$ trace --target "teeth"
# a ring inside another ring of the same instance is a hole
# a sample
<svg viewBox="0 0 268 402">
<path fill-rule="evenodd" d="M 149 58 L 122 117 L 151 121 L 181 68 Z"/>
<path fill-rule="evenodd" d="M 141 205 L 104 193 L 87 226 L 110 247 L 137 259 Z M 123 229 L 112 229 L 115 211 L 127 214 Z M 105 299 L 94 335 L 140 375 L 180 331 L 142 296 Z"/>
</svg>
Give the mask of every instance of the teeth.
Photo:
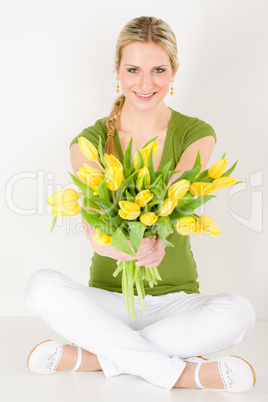
<svg viewBox="0 0 268 402">
<path fill-rule="evenodd" d="M 139 96 L 144 97 L 149 97 L 153 95 L 155 93 L 152 93 L 148 95 L 143 95 L 138 93 Z"/>
</svg>

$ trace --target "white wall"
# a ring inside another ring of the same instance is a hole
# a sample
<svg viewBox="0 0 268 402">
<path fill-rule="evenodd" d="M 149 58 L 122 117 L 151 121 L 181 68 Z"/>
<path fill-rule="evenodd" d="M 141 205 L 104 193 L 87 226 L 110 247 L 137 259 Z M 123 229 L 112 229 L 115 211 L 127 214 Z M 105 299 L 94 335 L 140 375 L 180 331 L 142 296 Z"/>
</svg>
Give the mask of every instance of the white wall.
<svg viewBox="0 0 268 402">
<path fill-rule="evenodd" d="M 72 171 L 69 159 L 69 143 L 84 128 L 94 124 L 95 120 L 107 115 L 116 96 L 113 60 L 116 39 L 123 25 L 131 19 L 141 15 L 152 15 L 163 19 L 171 25 L 177 37 L 181 65 L 176 78 L 174 96 L 166 96 L 167 105 L 189 116 L 196 116 L 210 123 L 217 133 L 219 139 L 209 164 L 220 158 L 226 150 L 230 164 L 239 159 L 236 171 L 237 178 L 247 180 L 235 195 L 232 189 L 220 190 L 218 199 L 207 204 L 203 212 L 213 217 L 221 229 L 221 235 L 216 239 L 206 236 L 201 239 L 192 236 L 193 251 L 198 265 L 202 293 L 236 292 L 245 295 L 252 301 L 259 319 L 268 319 L 268 267 L 266 255 L 267 231 L 264 203 L 267 192 L 264 188 L 267 172 L 267 70 L 267 2 L 263 0 L 212 0 L 136 1 L 131 3 L 120 0 L 115 2 L 101 1 L 96 2 L 84 1 L 49 0 L 45 1 L 13 0 L 1 4 L 0 20 L 1 154 L 1 183 L 7 197 L 1 201 L 1 247 L 0 315 L 34 315 L 26 303 L 24 291 L 27 280 L 34 271 L 43 268 L 52 268 L 62 272 L 81 283 L 87 284 L 92 249 L 82 230 L 79 216 L 61 220 L 50 237 L 49 232 L 52 219 L 45 201 L 49 195 L 63 186 L 73 185 L 67 171 Z"/>
</svg>

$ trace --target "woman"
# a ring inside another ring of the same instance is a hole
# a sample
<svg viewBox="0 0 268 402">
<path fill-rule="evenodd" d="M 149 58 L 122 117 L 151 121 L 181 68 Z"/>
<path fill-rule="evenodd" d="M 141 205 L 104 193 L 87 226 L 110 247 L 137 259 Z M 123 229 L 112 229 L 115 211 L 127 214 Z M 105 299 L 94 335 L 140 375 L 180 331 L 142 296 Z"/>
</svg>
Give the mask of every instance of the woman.
<svg viewBox="0 0 268 402">
<path fill-rule="evenodd" d="M 69 370 L 82 371 L 103 370 L 106 377 L 127 373 L 140 376 L 155 385 L 169 389 L 174 387 L 193 388 L 206 388 L 234 392 L 248 391 L 255 384 L 255 373 L 251 366 L 241 358 L 228 356 L 214 360 L 207 360 L 197 356 L 222 350 L 239 342 L 252 331 L 255 321 L 255 313 L 249 301 L 242 296 L 227 294 L 212 296 L 200 295 L 195 262 L 190 248 L 189 237 L 172 232 L 169 239 L 176 247 L 166 249 L 160 236 L 143 239 L 136 256 L 137 264 L 149 267 L 157 266 L 163 281 L 153 288 L 145 286 L 145 312 L 141 311 L 138 296 L 135 290 L 135 304 L 136 318 L 133 323 L 125 310 L 125 301 L 122 292 L 120 274 L 115 279 L 112 274 L 116 267 L 116 260 L 126 261 L 133 258 L 111 246 L 98 246 L 92 239 L 93 227 L 83 220 L 85 231 L 95 252 L 92 261 L 89 286 L 78 285 L 65 276 L 52 270 L 41 270 L 33 274 L 27 285 L 27 299 L 30 306 L 56 331 L 75 344 L 63 345 L 54 341 L 45 341 L 35 347 L 28 357 L 28 366 L 32 371 L 43 374 Z M 85 162 L 96 168 L 96 164 L 87 160 L 81 152 L 77 142 L 80 136 L 87 137 L 96 147 L 100 135 L 107 154 L 112 153 L 121 160 L 131 137 L 133 138 L 133 157 L 137 146 L 140 150 L 151 138 L 158 136 L 158 152 L 154 159 L 154 170 L 162 169 L 165 163 L 172 158 L 174 165 L 170 168 L 182 171 L 172 176 L 170 183 L 193 166 L 198 149 L 201 155 L 202 169 L 205 170 L 215 144 L 216 136 L 211 126 L 199 119 L 186 116 L 166 106 L 164 99 L 173 83 L 178 67 L 176 37 L 167 23 L 153 17 L 140 17 L 132 20 L 122 29 L 117 42 L 115 62 L 118 92 L 119 82 L 123 93 L 115 102 L 110 116 L 101 119 L 74 138 L 70 147 L 71 163 L 76 174 Z"/>
</svg>

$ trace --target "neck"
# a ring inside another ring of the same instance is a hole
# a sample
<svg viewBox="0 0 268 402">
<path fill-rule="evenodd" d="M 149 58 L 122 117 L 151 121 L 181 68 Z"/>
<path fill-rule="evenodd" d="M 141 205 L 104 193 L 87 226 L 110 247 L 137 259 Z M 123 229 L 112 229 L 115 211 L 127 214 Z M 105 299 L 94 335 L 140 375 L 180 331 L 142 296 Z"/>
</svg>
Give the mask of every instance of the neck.
<svg viewBox="0 0 268 402">
<path fill-rule="evenodd" d="M 148 137 L 148 134 L 152 133 L 156 133 L 160 130 L 168 126 L 172 111 L 166 106 L 164 102 L 157 105 L 154 109 L 148 110 L 138 110 L 131 105 L 130 106 L 126 99 L 122 111 L 116 125 L 117 130 L 131 132 L 136 137 Z"/>
</svg>

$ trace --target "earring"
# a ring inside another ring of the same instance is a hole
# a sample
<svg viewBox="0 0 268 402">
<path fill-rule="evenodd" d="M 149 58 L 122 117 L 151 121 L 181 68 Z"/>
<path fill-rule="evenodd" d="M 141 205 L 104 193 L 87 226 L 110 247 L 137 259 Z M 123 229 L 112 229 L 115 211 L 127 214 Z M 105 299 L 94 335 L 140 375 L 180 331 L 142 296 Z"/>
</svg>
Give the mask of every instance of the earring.
<svg viewBox="0 0 268 402">
<path fill-rule="evenodd" d="M 170 94 L 173 95 L 173 89 L 174 91 L 173 83 L 171 83 Z"/>
<path fill-rule="evenodd" d="M 119 82 L 117 79 L 116 92 L 119 93 Z"/>
</svg>

